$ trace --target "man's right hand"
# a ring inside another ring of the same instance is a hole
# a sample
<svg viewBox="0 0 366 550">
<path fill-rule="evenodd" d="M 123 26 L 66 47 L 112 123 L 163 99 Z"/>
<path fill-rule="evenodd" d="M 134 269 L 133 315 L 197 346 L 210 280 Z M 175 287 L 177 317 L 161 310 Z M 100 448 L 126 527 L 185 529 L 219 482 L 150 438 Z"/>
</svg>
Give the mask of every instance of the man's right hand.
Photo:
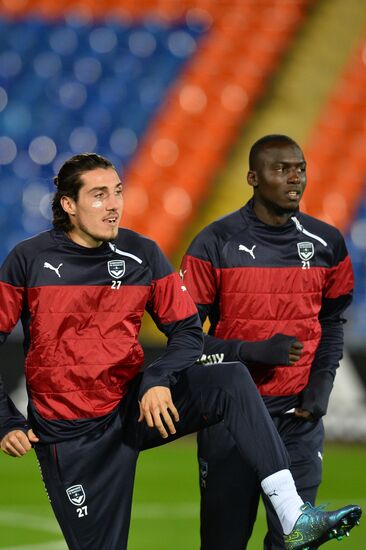
<svg viewBox="0 0 366 550">
<path fill-rule="evenodd" d="M 171 392 L 168 387 L 160 386 L 155 386 L 148 389 L 139 402 L 140 410 L 139 422 L 145 421 L 149 428 L 157 428 L 160 434 L 163 438 L 167 438 L 170 432 L 173 436 L 176 432 L 174 422 L 179 422 L 179 414 L 172 400 Z"/>
<path fill-rule="evenodd" d="M 15 430 L 11 431 L 5 435 L 2 439 L 0 443 L 0 447 L 3 452 L 13 457 L 21 457 L 31 450 L 33 443 L 37 443 L 40 439 L 34 434 L 33 430 L 29 429 L 27 434 L 20 430 Z"/>
<path fill-rule="evenodd" d="M 299 360 L 302 354 L 303 348 L 304 346 L 300 341 L 296 340 L 295 341 L 291 346 L 289 352 L 289 364 L 292 365 Z"/>
</svg>

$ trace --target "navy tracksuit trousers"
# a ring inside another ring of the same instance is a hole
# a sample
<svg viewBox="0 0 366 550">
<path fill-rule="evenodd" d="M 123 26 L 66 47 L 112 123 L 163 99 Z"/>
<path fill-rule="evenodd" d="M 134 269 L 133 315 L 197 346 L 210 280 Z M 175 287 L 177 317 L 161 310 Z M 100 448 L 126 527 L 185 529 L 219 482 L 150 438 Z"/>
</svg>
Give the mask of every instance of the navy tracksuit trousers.
<svg viewBox="0 0 366 550">
<path fill-rule="evenodd" d="M 260 483 L 251 465 L 243 460 L 234 440 L 224 424 L 224 422 L 198 432 L 198 450 L 200 477 L 201 505 L 201 550 L 245 550 L 251 535 L 256 517 L 261 491 Z M 315 504 L 317 490 L 321 481 L 324 432 L 322 419 L 315 422 L 305 421 L 288 414 L 272 418 L 290 457 L 290 468 L 299 494 L 303 500 Z M 281 525 L 268 498 L 263 495 L 263 500 L 266 510 L 268 529 L 263 545 L 263 550 L 285 550 Z"/>
<path fill-rule="evenodd" d="M 70 550 L 126 550 L 127 544 L 136 462 L 140 451 L 163 444 L 222 421 L 230 432 L 244 461 L 249 464 L 259 481 L 277 471 L 288 468 L 289 464 L 287 452 L 247 370 L 241 363 L 228 363 L 208 367 L 195 365 L 177 374 L 177 382 L 172 388 L 173 401 L 180 414 L 180 422 L 176 424 L 177 434 L 166 439 L 161 438 L 157 430 L 148 428 L 145 423 L 138 423 L 139 411 L 138 400 L 139 378 L 133 383 L 127 396 L 122 400 L 117 414 L 113 415 L 109 424 L 103 428 L 70 440 L 48 445 L 37 443 L 36 450 L 46 488 L 55 514 Z"/>
</svg>

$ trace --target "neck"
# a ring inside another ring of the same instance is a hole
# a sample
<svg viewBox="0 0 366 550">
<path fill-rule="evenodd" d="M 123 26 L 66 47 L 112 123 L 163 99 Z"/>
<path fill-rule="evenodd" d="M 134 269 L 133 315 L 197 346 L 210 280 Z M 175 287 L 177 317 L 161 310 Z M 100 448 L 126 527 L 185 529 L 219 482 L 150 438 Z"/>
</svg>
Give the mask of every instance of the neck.
<svg viewBox="0 0 366 550">
<path fill-rule="evenodd" d="M 284 210 L 273 205 L 269 206 L 254 201 L 253 210 L 257 218 L 264 223 L 268 225 L 276 226 L 280 226 L 285 224 L 293 216 L 295 211 Z"/>
<path fill-rule="evenodd" d="M 103 243 L 103 241 L 102 240 L 98 240 L 89 235 L 88 235 L 83 232 L 78 231 L 74 228 L 67 233 L 67 235 L 70 239 L 71 240 L 77 244 L 86 248 L 96 248 L 100 247 Z"/>
</svg>

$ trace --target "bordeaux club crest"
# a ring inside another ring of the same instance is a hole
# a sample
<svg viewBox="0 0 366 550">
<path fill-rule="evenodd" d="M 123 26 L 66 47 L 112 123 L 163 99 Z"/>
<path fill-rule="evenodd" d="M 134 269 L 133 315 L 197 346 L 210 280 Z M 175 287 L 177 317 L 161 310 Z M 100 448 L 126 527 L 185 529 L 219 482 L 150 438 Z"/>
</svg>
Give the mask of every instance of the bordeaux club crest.
<svg viewBox="0 0 366 550">
<path fill-rule="evenodd" d="M 299 242 L 301 243 L 297 243 L 298 253 L 300 258 L 304 261 L 309 261 L 314 255 L 314 246 L 312 242 Z"/>
<path fill-rule="evenodd" d="M 80 506 L 85 502 L 86 496 L 83 487 L 79 484 L 80 485 L 75 485 L 70 487 L 66 490 L 68 498 L 69 498 L 70 502 L 76 506 Z"/>
<path fill-rule="evenodd" d="M 108 261 L 108 271 L 111 276 L 116 279 L 120 279 L 125 273 L 125 260 L 112 260 Z"/>
</svg>

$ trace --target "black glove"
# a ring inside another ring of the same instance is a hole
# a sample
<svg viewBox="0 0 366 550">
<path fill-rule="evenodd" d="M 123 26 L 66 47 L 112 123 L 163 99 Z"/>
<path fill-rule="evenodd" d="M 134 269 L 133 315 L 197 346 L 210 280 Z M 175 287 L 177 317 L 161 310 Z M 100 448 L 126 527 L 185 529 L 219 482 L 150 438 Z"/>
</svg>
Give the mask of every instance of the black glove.
<svg viewBox="0 0 366 550">
<path fill-rule="evenodd" d="M 245 363 L 249 363 L 253 362 L 257 363 L 277 366 L 278 365 L 290 365 L 290 350 L 293 344 L 298 341 L 296 337 L 279 333 L 266 340 L 251 342 L 245 341 L 240 344 L 238 353 L 240 360 Z"/>
<path fill-rule="evenodd" d="M 334 375 L 328 372 L 320 372 L 311 374 L 308 384 L 301 393 L 301 408 L 307 410 L 312 413 L 314 419 L 320 418 L 326 414 L 331 391 L 333 387 Z"/>
</svg>

